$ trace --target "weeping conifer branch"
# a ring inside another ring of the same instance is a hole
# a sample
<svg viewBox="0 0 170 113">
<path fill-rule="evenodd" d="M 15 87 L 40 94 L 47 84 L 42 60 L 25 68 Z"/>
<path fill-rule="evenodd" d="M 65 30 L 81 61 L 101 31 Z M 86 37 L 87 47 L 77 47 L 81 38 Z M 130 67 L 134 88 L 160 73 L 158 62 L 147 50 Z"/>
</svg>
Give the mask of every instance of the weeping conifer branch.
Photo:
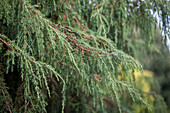
<svg viewBox="0 0 170 113">
<path fill-rule="evenodd" d="M 48 110 L 52 110 L 49 105 L 57 104 L 58 111 L 54 112 L 64 112 L 69 98 L 74 98 L 75 96 L 80 98 L 83 93 L 86 104 L 88 99 L 91 95 L 93 99 L 93 108 L 97 110 L 97 106 L 101 103 L 103 110 L 107 109 L 103 106 L 106 95 L 117 105 L 120 112 L 122 111 L 120 96 L 124 93 L 128 93 L 132 98 L 132 100 L 139 100 L 149 108 L 149 105 L 143 100 L 138 91 L 134 88 L 133 81 L 133 75 L 132 71 L 137 70 L 142 71 L 141 65 L 130 56 L 123 51 L 126 45 L 125 40 L 127 39 L 126 35 L 127 29 L 132 27 L 134 24 L 146 33 L 147 30 L 146 37 L 153 37 L 155 23 L 154 19 L 149 12 L 150 4 L 146 1 L 144 2 L 139 0 L 139 4 L 131 1 L 123 2 L 122 0 L 118 1 L 112 1 L 106 0 L 102 2 L 96 1 L 74 1 L 76 2 L 68 1 L 45 1 L 41 0 L 37 1 L 24 0 L 18 1 L 2 0 L 0 4 L 5 6 L 0 8 L 1 13 L 0 17 L 0 21 L 2 25 L 0 35 L 0 40 L 4 48 L 8 48 L 4 52 L 0 51 L 6 58 L 3 63 L 6 65 L 6 73 L 13 72 L 16 66 L 23 82 L 22 86 L 24 87 L 23 91 L 17 93 L 23 93 L 18 95 L 24 95 L 24 98 L 22 98 L 23 104 L 15 105 L 16 110 L 22 112 L 47 112 Z M 118 72 L 125 72 L 128 77 L 129 75 L 130 82 L 121 81 L 117 79 Z M 143 17 L 138 19 L 133 16 L 133 12 L 137 16 L 142 15 Z M 164 2 L 160 2 L 153 1 L 153 5 L 159 3 L 163 4 Z M 55 99 L 53 103 L 49 102 L 50 99 Z M 146 38 L 148 43 L 151 39 Z M 151 28 L 153 31 L 148 32 Z M 146 11 L 143 9 L 149 9 Z M 15 99 L 19 99 L 17 96 Z M 122 71 L 120 68 L 121 65 Z"/>
</svg>

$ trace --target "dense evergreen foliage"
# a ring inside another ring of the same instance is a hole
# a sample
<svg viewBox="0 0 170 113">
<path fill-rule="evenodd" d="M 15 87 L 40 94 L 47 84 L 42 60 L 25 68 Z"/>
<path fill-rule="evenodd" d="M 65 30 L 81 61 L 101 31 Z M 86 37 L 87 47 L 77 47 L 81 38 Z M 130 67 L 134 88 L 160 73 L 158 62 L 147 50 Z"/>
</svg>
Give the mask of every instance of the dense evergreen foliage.
<svg viewBox="0 0 170 113">
<path fill-rule="evenodd" d="M 156 13 L 157 11 L 164 24 L 160 27 L 168 37 L 169 35 L 169 2 L 165 0 L 153 0 L 149 1 L 137 0 L 99 0 L 15 0 L 0 0 L 0 55 L 0 108 L 1 112 L 49 112 L 53 113 L 58 112 L 80 112 L 84 113 L 91 112 L 130 112 L 127 106 L 121 105 L 122 97 L 123 95 L 130 96 L 134 103 L 139 101 L 149 108 L 149 106 L 145 100 L 141 96 L 139 91 L 135 89 L 134 84 L 135 79 L 134 74 L 134 70 L 142 71 L 142 66 L 131 56 L 135 54 L 132 43 L 136 38 L 135 33 L 138 28 L 143 37 L 144 46 L 150 46 L 154 40 L 154 36 L 156 29 L 157 18 L 155 18 L 151 12 Z M 118 75 L 127 76 L 129 80 L 125 81 L 118 79 Z M 164 38 L 165 42 L 167 37 Z"/>
</svg>

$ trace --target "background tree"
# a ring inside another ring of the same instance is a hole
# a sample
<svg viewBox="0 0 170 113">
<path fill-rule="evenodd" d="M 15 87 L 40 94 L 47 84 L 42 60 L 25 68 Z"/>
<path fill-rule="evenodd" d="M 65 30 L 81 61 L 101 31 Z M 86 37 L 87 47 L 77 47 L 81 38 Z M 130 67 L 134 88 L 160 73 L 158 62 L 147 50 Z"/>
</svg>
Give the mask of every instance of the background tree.
<svg viewBox="0 0 170 113">
<path fill-rule="evenodd" d="M 162 95 L 164 99 L 167 104 L 168 111 L 169 113 L 170 105 L 169 89 L 170 77 L 169 79 L 170 71 L 170 53 L 168 49 L 165 45 L 162 44 L 161 35 L 160 29 L 159 31 L 157 28 L 157 31 L 155 35 L 155 40 L 152 44 L 152 46 L 149 51 L 148 51 L 147 47 L 139 48 L 142 50 L 139 50 L 144 52 L 141 53 L 147 53 L 145 54 L 136 54 L 136 58 L 140 61 L 144 68 L 145 69 L 149 70 L 155 73 L 154 78 L 158 85 L 159 83 L 159 87 L 154 87 L 157 85 L 153 85 L 152 92 L 153 93 L 157 94 Z M 160 104 L 159 106 L 161 107 Z M 145 51 L 143 51 L 144 49 Z M 158 106 L 157 108 L 159 108 Z"/>
<path fill-rule="evenodd" d="M 167 107 L 169 110 L 169 88 L 168 90 L 169 82 L 169 67 L 170 59 L 169 61 L 170 54 L 168 48 L 164 45 L 163 45 L 161 33 L 159 29 L 157 29 L 155 35 L 155 39 L 150 46 L 142 46 L 145 44 L 143 40 L 142 41 L 143 36 L 138 29 L 135 35 L 135 37 L 137 37 L 139 38 L 129 39 L 129 44 L 133 51 L 131 54 L 142 64 L 144 69 L 143 74 L 145 76 L 140 76 L 140 73 L 135 73 L 136 77 L 136 85 L 137 87 L 140 91 L 143 97 L 148 101 L 151 106 L 152 111 L 151 112 L 158 113 L 162 112 L 165 113 L 170 111 L 167 111 Z M 140 113 L 144 112 L 149 112 L 143 105 L 134 104 L 136 105 L 131 104 L 133 105 L 131 109 L 135 109 L 136 111 L 134 112 L 138 112 Z"/>
<path fill-rule="evenodd" d="M 125 94 L 129 94 L 133 100 L 139 100 L 149 108 L 148 104 L 141 98 L 139 91 L 134 88 L 134 70 L 142 71 L 142 66 L 129 55 L 133 53 L 133 47 L 129 45 L 129 39 L 135 37 L 135 28 L 139 28 L 141 33 L 143 33 L 143 40 L 146 45 L 150 45 L 153 40 L 156 27 L 156 23 L 157 19 L 151 14 L 151 9 L 154 13 L 158 11 L 163 23 L 161 27 L 168 36 L 169 34 L 169 12 L 168 1 L 159 1 L 154 0 L 150 1 L 135 0 L 137 1 L 127 0 L 118 0 L 120 1 L 106 0 L 101 1 L 95 0 L 73 0 L 18 0 L 0 0 L 0 47 L 1 45 L 0 53 L 2 54 L 0 58 L 1 64 L 0 73 L 0 93 L 2 112 L 8 111 L 13 112 L 87 112 L 103 112 L 108 110 L 109 104 L 114 110 L 127 112 L 126 107 L 121 105 L 121 97 Z M 125 81 L 118 79 L 119 73 L 125 73 L 129 80 Z"/>
</svg>

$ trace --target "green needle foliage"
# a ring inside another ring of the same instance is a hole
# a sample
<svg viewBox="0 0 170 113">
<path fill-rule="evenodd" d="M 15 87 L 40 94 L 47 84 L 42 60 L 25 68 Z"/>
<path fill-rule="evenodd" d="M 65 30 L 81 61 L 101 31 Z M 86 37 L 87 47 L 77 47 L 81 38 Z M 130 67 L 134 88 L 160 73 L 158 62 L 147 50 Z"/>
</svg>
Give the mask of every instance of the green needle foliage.
<svg viewBox="0 0 170 113">
<path fill-rule="evenodd" d="M 0 0 L 0 55 L 1 66 L 0 83 L 0 107 L 2 112 L 41 112 L 49 112 L 53 113 L 58 112 L 80 112 L 84 113 L 91 112 L 103 112 L 107 111 L 108 104 L 107 99 L 111 100 L 111 104 L 115 106 L 111 109 L 116 112 L 125 112 L 124 108 L 121 104 L 121 97 L 124 93 L 128 93 L 134 101 L 134 102 L 139 100 L 149 108 L 149 105 L 141 98 L 139 91 L 136 90 L 133 84 L 133 71 L 136 70 L 142 71 L 142 67 L 129 54 L 130 51 L 128 43 L 128 38 L 131 34 L 134 27 L 139 28 L 143 34 L 144 32 L 143 39 L 148 46 L 154 39 L 157 19 L 151 14 L 151 9 L 154 13 L 159 11 L 159 15 L 163 22 L 161 27 L 168 36 L 169 34 L 169 23 L 168 19 L 169 12 L 168 1 L 164 0 L 154 0 L 150 1 L 136 0 L 137 1 L 129 0 L 119 0 L 117 1 L 111 0 L 31 0 Z M 125 72 L 131 82 L 117 80 L 118 72 Z M 5 88 L 9 86 L 9 90 Z M 13 92 L 11 88 L 15 89 Z"/>
</svg>

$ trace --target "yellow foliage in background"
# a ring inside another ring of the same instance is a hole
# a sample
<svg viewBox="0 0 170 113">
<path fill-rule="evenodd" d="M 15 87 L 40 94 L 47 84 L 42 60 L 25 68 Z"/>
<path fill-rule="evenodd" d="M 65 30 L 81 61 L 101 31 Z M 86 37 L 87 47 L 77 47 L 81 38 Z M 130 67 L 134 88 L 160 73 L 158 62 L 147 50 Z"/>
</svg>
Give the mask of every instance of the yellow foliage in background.
<svg viewBox="0 0 170 113">
<path fill-rule="evenodd" d="M 146 113 L 147 110 L 147 113 L 153 113 L 154 109 L 154 102 L 155 98 L 153 94 L 149 92 L 151 92 L 151 86 L 153 82 L 150 81 L 154 81 L 154 73 L 150 71 L 146 70 L 143 70 L 143 72 L 137 71 L 135 70 L 133 73 L 133 74 L 135 78 L 135 83 L 134 81 L 135 86 L 140 92 L 145 100 L 147 101 L 150 106 L 151 111 L 149 111 L 145 105 L 140 104 L 136 104 L 132 105 L 132 110 L 133 108 L 134 113 Z M 118 76 L 119 81 L 120 80 L 124 80 L 129 81 L 129 76 L 128 76 L 123 72 L 120 73 L 122 74 Z M 133 72 L 131 71 L 130 71 L 131 73 Z"/>
<path fill-rule="evenodd" d="M 150 71 L 146 70 L 145 69 L 142 73 L 138 71 L 135 71 L 134 73 L 136 80 L 136 84 L 138 87 L 136 88 L 141 88 L 142 86 L 142 90 L 144 93 L 148 93 L 150 90 L 150 83 L 145 80 L 150 77 L 150 79 L 154 77 L 154 73 Z M 141 87 L 138 86 L 139 84 L 140 86 Z"/>
<path fill-rule="evenodd" d="M 151 91 L 151 86 L 152 82 L 151 84 L 147 79 L 149 79 L 153 80 L 154 74 L 153 72 L 146 70 L 145 69 L 142 73 L 138 71 L 135 71 L 134 74 L 136 79 L 135 83 L 138 90 L 139 89 L 143 95 L 145 100 L 149 103 L 151 111 L 147 111 L 153 113 L 153 109 L 154 105 L 153 106 L 154 102 L 154 96 L 151 94 L 148 93 Z M 146 111 L 143 109 L 147 109 L 144 105 L 140 105 L 136 104 L 134 107 L 135 109 L 135 113 L 139 113 L 144 112 Z"/>
</svg>

